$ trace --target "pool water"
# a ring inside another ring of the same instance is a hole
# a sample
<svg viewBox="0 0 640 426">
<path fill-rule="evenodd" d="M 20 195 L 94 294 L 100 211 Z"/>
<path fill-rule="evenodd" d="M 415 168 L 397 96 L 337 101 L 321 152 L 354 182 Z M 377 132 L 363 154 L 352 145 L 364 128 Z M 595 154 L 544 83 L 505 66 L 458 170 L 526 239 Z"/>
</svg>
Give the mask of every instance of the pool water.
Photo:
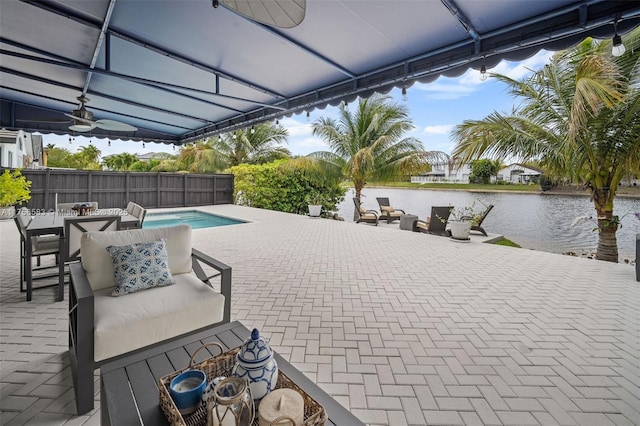
<svg viewBox="0 0 640 426">
<path fill-rule="evenodd" d="M 147 213 L 143 223 L 143 228 L 147 229 L 154 228 L 172 226 L 180 224 L 188 224 L 194 229 L 231 225 L 245 223 L 244 221 L 229 218 L 199 211 L 185 211 L 161 213 Z"/>
</svg>

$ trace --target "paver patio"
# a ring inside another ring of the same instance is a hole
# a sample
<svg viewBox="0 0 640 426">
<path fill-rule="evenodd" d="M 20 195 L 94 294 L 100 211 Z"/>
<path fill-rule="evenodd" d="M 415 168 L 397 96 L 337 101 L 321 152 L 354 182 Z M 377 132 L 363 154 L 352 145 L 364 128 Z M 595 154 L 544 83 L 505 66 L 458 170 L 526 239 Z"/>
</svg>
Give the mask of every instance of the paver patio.
<svg viewBox="0 0 640 426">
<path fill-rule="evenodd" d="M 469 244 L 454 243 L 446 238 L 397 230 L 399 226 L 387 227 L 317 219 L 231 205 L 197 208 L 250 221 L 246 224 L 193 231 L 193 246 L 233 267 L 233 317 L 250 327 L 258 327 L 276 350 L 369 425 L 457 425 L 640 425 L 640 285 L 631 266 L 480 243 L 476 238 Z M 54 289 L 37 290 L 31 303 L 18 290 L 18 234 L 12 221 L 0 221 L 0 333 L 0 425 L 99 424 L 99 409 L 76 418 L 67 352 L 67 301 L 55 302 Z"/>
</svg>

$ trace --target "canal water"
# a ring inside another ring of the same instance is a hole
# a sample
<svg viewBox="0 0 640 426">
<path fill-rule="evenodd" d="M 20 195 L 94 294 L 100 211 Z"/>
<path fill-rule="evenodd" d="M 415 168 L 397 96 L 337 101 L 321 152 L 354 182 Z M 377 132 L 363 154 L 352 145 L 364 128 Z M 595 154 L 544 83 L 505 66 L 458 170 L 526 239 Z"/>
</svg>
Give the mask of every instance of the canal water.
<svg viewBox="0 0 640 426">
<path fill-rule="evenodd" d="M 592 231 L 596 222 L 590 222 L 574 227 L 570 226 L 576 217 L 586 215 L 596 216 L 593 205 L 588 196 L 527 194 L 502 192 L 477 192 L 388 188 L 365 188 L 363 192 L 363 207 L 380 211 L 375 197 L 388 197 L 392 206 L 424 219 L 430 214 L 431 206 L 465 206 L 475 202 L 477 208 L 490 204 L 495 206 L 482 224 L 487 232 L 503 235 L 525 248 L 558 253 L 573 252 L 579 254 L 595 252 L 598 238 L 597 232 Z M 614 213 L 623 216 L 617 237 L 620 260 L 635 259 L 635 245 L 636 233 L 640 233 L 640 221 L 632 213 L 640 211 L 640 199 L 618 197 L 615 201 Z M 355 191 L 349 189 L 343 202 L 338 205 L 338 213 L 348 221 L 353 221 L 354 204 L 352 200 Z"/>
</svg>

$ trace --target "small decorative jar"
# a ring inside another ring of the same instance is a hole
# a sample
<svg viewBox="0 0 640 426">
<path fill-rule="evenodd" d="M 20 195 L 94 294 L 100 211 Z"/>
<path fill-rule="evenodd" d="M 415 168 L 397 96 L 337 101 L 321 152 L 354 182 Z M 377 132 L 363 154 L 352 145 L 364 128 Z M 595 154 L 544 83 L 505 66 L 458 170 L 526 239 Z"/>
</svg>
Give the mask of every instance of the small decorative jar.
<svg viewBox="0 0 640 426">
<path fill-rule="evenodd" d="M 254 403 L 246 380 L 236 377 L 231 377 L 224 379 L 215 385 L 213 393 L 207 402 L 207 426 L 246 426 L 251 425 L 254 419 Z"/>
<path fill-rule="evenodd" d="M 292 389 L 281 388 L 273 391 L 263 398 L 260 404 L 258 412 L 259 422 L 259 426 L 269 426 L 273 425 L 282 426 L 294 426 L 301 425 L 304 420 L 304 401 L 302 396 L 296 390 Z"/>
<path fill-rule="evenodd" d="M 254 400 L 260 400 L 275 388 L 278 378 L 278 367 L 273 355 L 273 351 L 268 344 L 265 339 L 260 336 L 258 329 L 253 329 L 250 338 L 245 341 L 236 356 L 236 363 L 232 370 L 232 375 L 247 380 Z"/>
</svg>

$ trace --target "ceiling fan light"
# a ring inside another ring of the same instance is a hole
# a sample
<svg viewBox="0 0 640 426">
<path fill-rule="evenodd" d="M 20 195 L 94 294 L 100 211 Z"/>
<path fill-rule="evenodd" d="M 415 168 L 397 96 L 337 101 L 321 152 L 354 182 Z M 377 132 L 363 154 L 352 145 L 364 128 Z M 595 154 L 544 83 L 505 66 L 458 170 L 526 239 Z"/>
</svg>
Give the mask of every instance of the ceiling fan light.
<svg viewBox="0 0 640 426">
<path fill-rule="evenodd" d="M 622 56 L 626 51 L 626 49 L 623 43 L 622 42 L 621 36 L 616 33 L 613 38 L 612 43 L 613 44 L 612 51 L 612 55 L 616 57 Z"/>
<path fill-rule="evenodd" d="M 71 126 L 70 125 L 69 129 L 74 131 L 81 132 L 86 132 L 92 130 L 95 126 L 88 124 L 75 124 Z"/>
</svg>

